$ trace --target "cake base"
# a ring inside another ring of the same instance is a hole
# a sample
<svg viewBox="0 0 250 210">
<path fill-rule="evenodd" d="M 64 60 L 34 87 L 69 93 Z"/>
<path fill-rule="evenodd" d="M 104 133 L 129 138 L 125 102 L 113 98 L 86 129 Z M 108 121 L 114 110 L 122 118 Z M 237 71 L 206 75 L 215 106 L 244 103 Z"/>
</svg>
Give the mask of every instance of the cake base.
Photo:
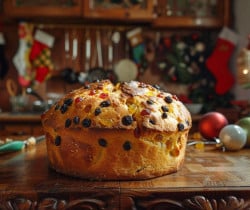
<svg viewBox="0 0 250 210">
<path fill-rule="evenodd" d="M 46 138 L 49 166 L 58 172 L 68 175 L 93 180 L 136 180 L 147 179 L 161 176 L 178 171 L 184 160 L 188 130 L 177 132 L 163 132 L 150 130 L 145 128 L 143 131 L 122 129 L 108 129 L 96 128 L 88 129 L 77 128 L 69 130 L 62 129 L 54 133 L 46 133 Z"/>
</svg>

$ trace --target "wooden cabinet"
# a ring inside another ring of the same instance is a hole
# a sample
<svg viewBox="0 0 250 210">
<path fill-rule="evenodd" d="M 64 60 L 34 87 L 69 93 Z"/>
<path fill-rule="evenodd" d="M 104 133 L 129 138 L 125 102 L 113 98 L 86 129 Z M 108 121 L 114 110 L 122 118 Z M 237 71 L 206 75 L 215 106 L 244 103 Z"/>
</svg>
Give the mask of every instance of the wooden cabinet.
<svg viewBox="0 0 250 210">
<path fill-rule="evenodd" d="M 43 135 L 43 131 L 39 114 L 19 114 L 5 113 L 1 113 L 0 116 L 0 136 L 24 136 L 22 135 L 29 136 L 33 135 L 36 136 Z"/>
<path fill-rule="evenodd" d="M 131 20 L 152 20 L 153 16 L 153 1 L 151 0 L 137 1 L 121 1 L 118 3 L 112 3 L 112 1 L 107 1 L 92 0 L 88 1 L 84 1 L 84 17 L 90 18 L 101 19 L 122 20 L 126 21 Z"/>
<path fill-rule="evenodd" d="M 229 18 L 233 15 L 230 15 L 231 0 L 199 0 L 195 1 L 191 0 L 158 0 L 155 9 L 157 16 L 153 21 L 152 25 L 156 27 L 175 28 L 181 28 L 194 27 L 198 28 L 201 27 L 210 28 L 221 27 L 230 25 L 231 19 Z"/>
<path fill-rule="evenodd" d="M 82 13 L 82 0 L 56 0 L 58 1 L 52 0 L 54 1 L 46 0 L 42 1 L 38 0 L 4 0 L 3 2 L 5 16 L 10 17 L 81 17 Z"/>
<path fill-rule="evenodd" d="M 42 1 L 38 0 L 3 0 L 4 14 L 6 17 L 23 18 L 40 18 L 53 17 L 60 21 L 60 18 L 71 18 L 83 21 L 86 20 L 105 20 L 105 24 L 110 24 L 114 22 L 119 22 L 123 23 L 137 21 L 150 23 L 152 27 L 161 28 L 178 28 L 203 27 L 208 28 L 221 27 L 225 25 L 229 25 L 231 21 L 231 17 L 230 13 L 231 9 L 231 0 L 158 0 L 128 1 L 94 0 L 85 1 L 77 0 L 46 0 Z"/>
</svg>

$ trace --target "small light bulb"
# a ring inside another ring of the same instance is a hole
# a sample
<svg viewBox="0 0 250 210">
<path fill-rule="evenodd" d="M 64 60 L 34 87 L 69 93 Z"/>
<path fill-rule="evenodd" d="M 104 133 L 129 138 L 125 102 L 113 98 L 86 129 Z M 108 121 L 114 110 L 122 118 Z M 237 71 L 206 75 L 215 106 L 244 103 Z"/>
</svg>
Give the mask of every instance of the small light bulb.
<svg viewBox="0 0 250 210">
<path fill-rule="evenodd" d="M 248 74 L 249 72 L 249 70 L 247 69 L 243 69 L 242 72 L 244 75 Z"/>
</svg>

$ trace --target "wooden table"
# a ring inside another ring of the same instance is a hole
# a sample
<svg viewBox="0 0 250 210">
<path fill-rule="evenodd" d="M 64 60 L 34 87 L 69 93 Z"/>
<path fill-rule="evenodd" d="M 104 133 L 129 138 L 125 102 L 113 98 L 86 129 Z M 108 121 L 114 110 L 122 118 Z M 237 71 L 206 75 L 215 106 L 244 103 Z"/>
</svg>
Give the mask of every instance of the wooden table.
<svg viewBox="0 0 250 210">
<path fill-rule="evenodd" d="M 20 152 L 0 155 L 0 209 L 75 209 L 163 209 L 180 210 L 194 209 L 211 210 L 250 209 L 250 150 L 246 149 L 236 152 L 208 151 L 201 151 L 188 148 L 186 155 L 184 166 L 176 173 L 153 179 L 141 181 L 87 181 L 62 175 L 49 168 L 46 156 L 46 151 L 45 142 L 41 142 L 37 145 Z"/>
</svg>

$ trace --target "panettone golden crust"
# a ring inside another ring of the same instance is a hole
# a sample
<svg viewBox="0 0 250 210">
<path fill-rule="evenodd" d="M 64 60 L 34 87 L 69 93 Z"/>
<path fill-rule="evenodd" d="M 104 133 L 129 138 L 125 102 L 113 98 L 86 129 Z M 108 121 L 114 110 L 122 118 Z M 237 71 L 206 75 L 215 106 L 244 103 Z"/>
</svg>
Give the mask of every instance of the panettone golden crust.
<svg viewBox="0 0 250 210">
<path fill-rule="evenodd" d="M 170 94 L 162 91 L 155 87 L 135 81 L 114 85 L 108 80 L 93 83 L 69 93 L 50 109 L 42 115 L 42 122 L 46 137 L 48 156 L 49 162 L 51 167 L 58 171 L 70 175 L 90 179 L 112 180 L 135 179 L 144 179 L 159 176 L 177 171 L 184 159 L 187 136 L 192 123 L 190 114 L 185 107 L 176 96 Z"/>
</svg>

